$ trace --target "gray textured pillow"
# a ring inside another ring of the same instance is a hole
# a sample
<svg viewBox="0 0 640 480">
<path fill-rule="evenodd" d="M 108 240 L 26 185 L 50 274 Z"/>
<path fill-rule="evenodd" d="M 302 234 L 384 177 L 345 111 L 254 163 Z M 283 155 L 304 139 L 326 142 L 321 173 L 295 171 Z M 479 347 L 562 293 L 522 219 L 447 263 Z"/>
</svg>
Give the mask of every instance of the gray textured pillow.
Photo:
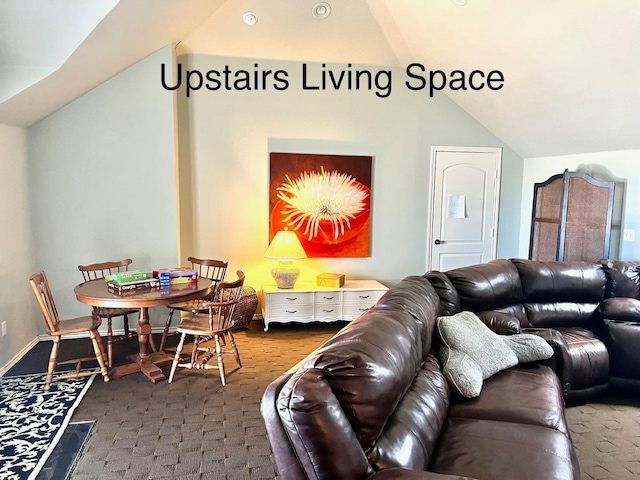
<svg viewBox="0 0 640 480">
<path fill-rule="evenodd" d="M 503 341 L 511 348 L 518 358 L 519 363 L 524 363 L 547 359 L 553 357 L 553 348 L 543 338 L 536 335 L 523 333 L 502 337 Z"/>
<path fill-rule="evenodd" d="M 500 371 L 518 364 L 518 358 L 512 349 L 503 341 L 503 337 L 490 330 L 474 313 L 465 311 L 452 316 L 438 317 L 437 327 L 441 340 L 440 356 L 443 367 L 443 373 L 452 387 L 466 398 L 472 398 L 479 395 L 482 388 L 482 381 Z"/>
</svg>

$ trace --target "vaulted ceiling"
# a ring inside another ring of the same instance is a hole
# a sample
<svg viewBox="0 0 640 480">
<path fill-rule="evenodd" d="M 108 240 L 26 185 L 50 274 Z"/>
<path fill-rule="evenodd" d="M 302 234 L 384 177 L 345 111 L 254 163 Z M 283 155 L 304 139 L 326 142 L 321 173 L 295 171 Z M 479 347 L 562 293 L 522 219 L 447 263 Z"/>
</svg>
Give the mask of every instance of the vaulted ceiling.
<svg viewBox="0 0 640 480">
<path fill-rule="evenodd" d="M 332 10 L 326 19 L 317 19 L 310 13 L 317 0 L 118 0 L 0 0 L 0 123 L 26 127 L 43 118 L 148 55 L 168 44 L 178 44 L 178 53 L 198 53 L 250 58 L 403 67 L 416 62 L 431 70 L 472 72 L 498 70 L 504 74 L 504 87 L 499 90 L 447 90 L 445 94 L 525 158 L 611 150 L 640 149 L 640 3 L 636 0 L 470 0 L 462 7 L 452 0 L 326 0 Z M 242 15 L 251 10 L 259 20 L 251 27 L 243 22 Z"/>
</svg>

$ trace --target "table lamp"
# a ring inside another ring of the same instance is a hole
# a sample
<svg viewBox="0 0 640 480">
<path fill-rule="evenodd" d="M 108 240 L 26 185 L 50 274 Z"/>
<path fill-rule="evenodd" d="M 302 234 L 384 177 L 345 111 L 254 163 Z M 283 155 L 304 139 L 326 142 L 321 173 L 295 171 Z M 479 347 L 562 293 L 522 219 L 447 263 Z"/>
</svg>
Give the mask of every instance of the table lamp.
<svg viewBox="0 0 640 480">
<path fill-rule="evenodd" d="M 306 258 L 306 254 L 295 232 L 286 229 L 277 232 L 264 255 L 267 258 L 279 260 L 277 266 L 272 269 L 272 275 L 278 288 L 283 289 L 292 289 L 299 276 L 300 272 L 299 268 L 294 264 L 293 260 Z"/>
</svg>

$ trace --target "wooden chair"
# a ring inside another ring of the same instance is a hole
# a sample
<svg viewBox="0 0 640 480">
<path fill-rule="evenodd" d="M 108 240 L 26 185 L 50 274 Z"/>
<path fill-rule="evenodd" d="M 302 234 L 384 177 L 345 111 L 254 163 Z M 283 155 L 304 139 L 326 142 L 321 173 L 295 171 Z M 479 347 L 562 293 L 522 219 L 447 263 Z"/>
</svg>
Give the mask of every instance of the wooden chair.
<svg viewBox="0 0 640 480">
<path fill-rule="evenodd" d="M 107 369 L 104 358 L 103 346 L 98 329 L 102 320 L 93 312 L 91 316 L 82 317 L 66 320 L 60 320 L 45 272 L 41 272 L 30 277 L 30 283 L 36 296 L 47 326 L 47 333 L 53 337 L 53 345 L 51 350 L 45 384 L 46 392 L 50 389 L 51 382 L 69 378 L 77 378 L 101 373 L 105 382 L 109 381 Z M 79 333 L 89 333 L 96 357 L 86 357 L 58 362 L 58 355 L 62 335 L 78 334 Z M 68 372 L 61 372 L 54 379 L 54 375 L 57 365 L 76 363 L 76 369 Z M 99 368 L 88 370 L 82 370 L 82 361 L 98 360 Z"/>
<path fill-rule="evenodd" d="M 237 271 L 238 279 L 233 282 L 223 282 L 219 283 L 214 300 L 207 303 L 207 314 L 195 314 L 191 318 L 183 320 L 177 328 L 177 332 L 181 335 L 171 367 L 168 383 L 171 383 L 178 367 L 194 369 L 218 369 L 222 385 L 226 386 L 226 378 L 223 355 L 227 353 L 233 353 L 239 368 L 242 367 L 240 356 L 232 331 L 235 323 L 233 316 L 234 311 L 241 294 L 245 278 L 244 272 Z M 187 362 L 182 362 L 181 356 L 185 341 L 186 335 L 194 335 L 194 342 L 190 357 Z M 207 363 L 215 357 L 218 363 L 214 365 Z M 207 346 L 210 342 L 214 342 L 214 346 Z"/>
<path fill-rule="evenodd" d="M 137 335 L 137 332 L 130 330 L 128 315 L 138 313 L 138 309 L 111 308 L 105 307 L 93 307 L 97 315 L 103 319 L 107 319 L 107 354 L 109 368 L 113 366 L 113 343 L 120 341 L 128 341 L 128 339 Z M 96 279 L 102 279 L 107 276 L 117 272 L 127 271 L 129 266 L 133 261 L 130 259 L 125 259 L 120 261 L 104 262 L 87 265 L 79 265 L 77 269 L 82 273 L 84 281 L 88 281 Z M 124 328 L 124 335 L 120 336 L 113 336 L 112 319 L 119 316 L 123 316 Z M 149 335 L 150 341 L 153 351 L 157 351 L 151 335 Z"/>
<path fill-rule="evenodd" d="M 203 302 L 207 302 L 213 300 L 215 295 L 215 289 L 219 282 L 223 281 L 226 274 L 228 263 L 220 260 L 210 259 L 201 259 L 193 257 L 187 257 L 192 269 L 198 272 L 198 276 L 207 278 L 213 281 L 215 285 L 212 293 L 202 299 L 168 305 L 169 312 L 164 329 L 160 345 L 159 351 L 164 351 L 172 320 L 175 310 L 195 313 L 206 313 L 207 307 L 203 306 Z"/>
</svg>

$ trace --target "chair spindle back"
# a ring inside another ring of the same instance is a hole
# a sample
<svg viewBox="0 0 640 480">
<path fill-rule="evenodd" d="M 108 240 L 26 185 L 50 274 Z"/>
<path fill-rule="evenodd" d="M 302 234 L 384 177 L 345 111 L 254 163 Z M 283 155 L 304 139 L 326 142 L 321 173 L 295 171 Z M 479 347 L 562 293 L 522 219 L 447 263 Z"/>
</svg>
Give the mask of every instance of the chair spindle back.
<svg viewBox="0 0 640 480">
<path fill-rule="evenodd" d="M 59 317 L 46 275 L 44 271 L 41 271 L 37 274 L 35 274 L 30 277 L 30 283 L 37 298 L 41 310 L 47 326 L 47 330 L 48 334 L 58 331 Z"/>
<path fill-rule="evenodd" d="M 188 257 L 188 260 L 191 264 L 191 268 L 197 272 L 200 277 L 208 278 L 214 282 L 214 288 L 211 294 L 204 298 L 206 300 L 214 300 L 215 290 L 218 284 L 224 280 L 228 266 L 228 262 L 212 259 L 201 259 L 194 257 Z"/>
<path fill-rule="evenodd" d="M 127 271 L 129 266 L 133 260 L 128 258 L 120 261 L 96 263 L 88 265 L 79 265 L 78 268 L 83 275 L 84 281 L 88 281 L 100 278 L 103 278 L 114 273 L 119 272 Z"/>
<path fill-rule="evenodd" d="M 207 304 L 209 311 L 209 325 L 212 330 L 222 330 L 232 327 L 233 316 L 238 300 L 240 299 L 245 279 L 244 273 L 239 269 L 237 272 L 238 279 L 232 282 L 220 282 L 214 293 L 214 300 Z"/>
</svg>

